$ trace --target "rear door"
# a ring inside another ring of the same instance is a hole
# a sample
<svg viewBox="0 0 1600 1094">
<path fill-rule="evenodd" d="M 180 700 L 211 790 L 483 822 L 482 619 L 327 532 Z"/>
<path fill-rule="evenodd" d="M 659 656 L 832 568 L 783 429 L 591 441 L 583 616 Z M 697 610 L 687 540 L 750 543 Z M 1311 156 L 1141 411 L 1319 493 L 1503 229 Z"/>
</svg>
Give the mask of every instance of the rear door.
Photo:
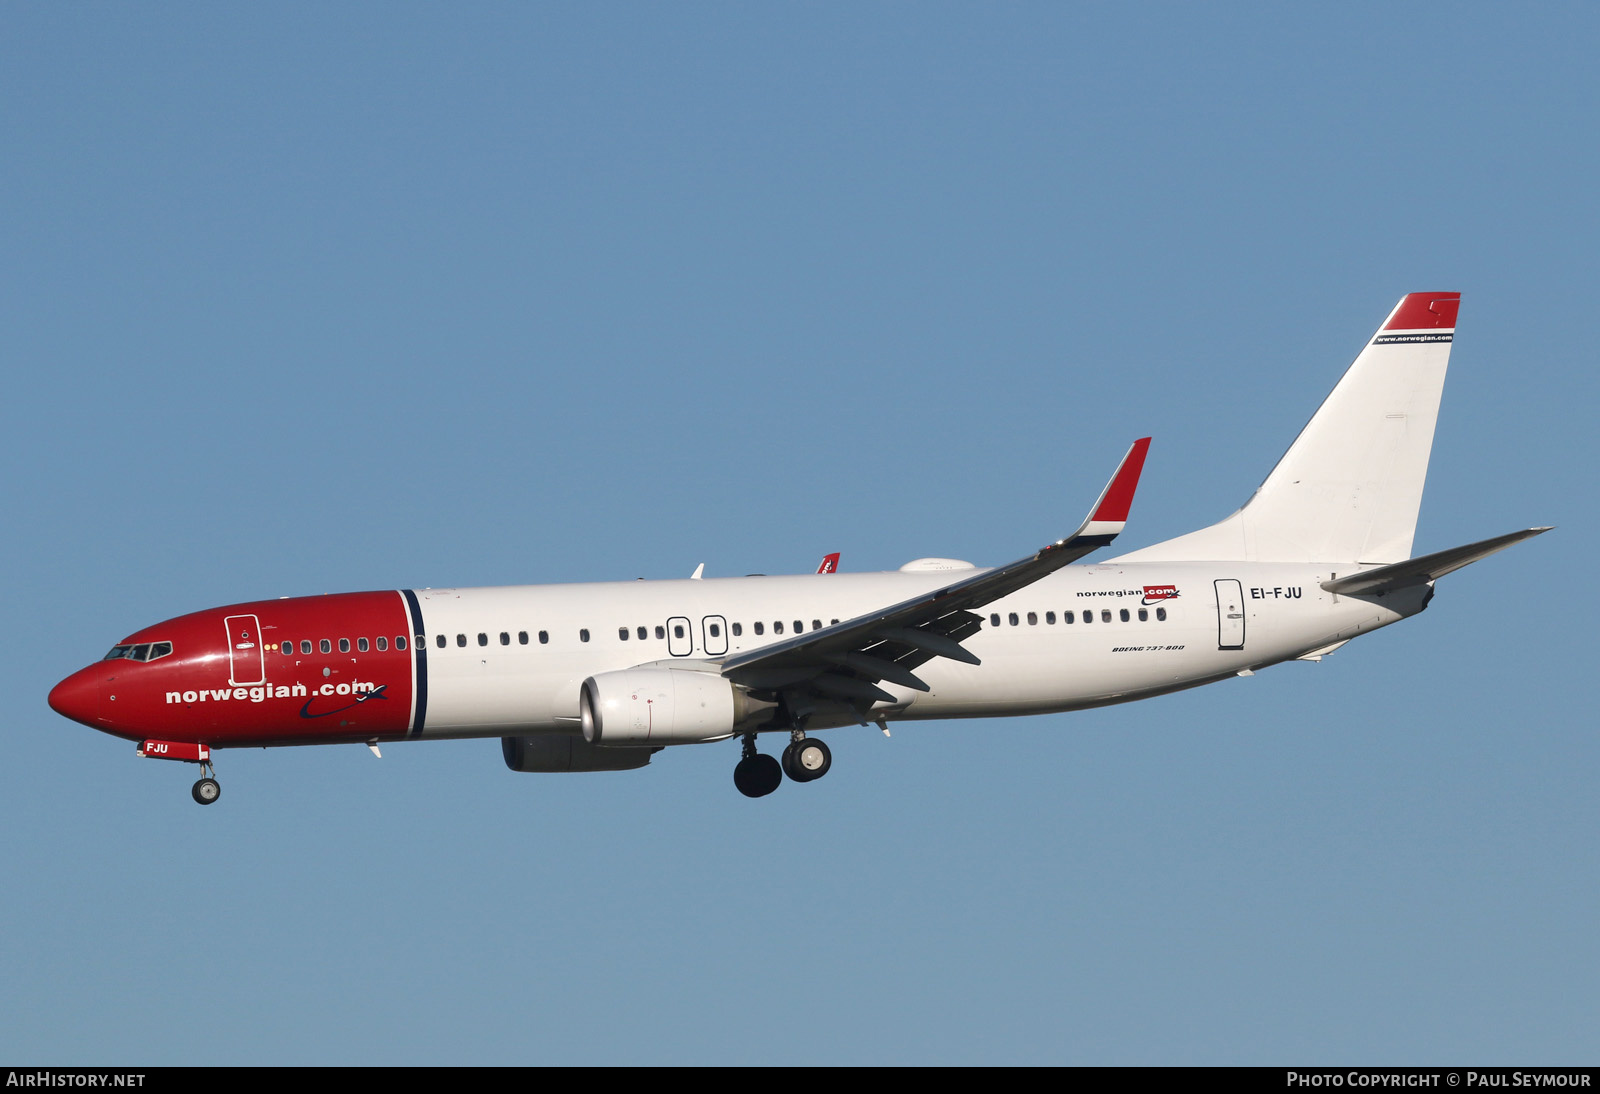
<svg viewBox="0 0 1600 1094">
<path fill-rule="evenodd" d="M 1242 650 L 1245 646 L 1245 615 L 1241 582 L 1236 579 L 1218 579 L 1213 583 L 1216 591 L 1219 633 L 1219 650 Z"/>
</svg>

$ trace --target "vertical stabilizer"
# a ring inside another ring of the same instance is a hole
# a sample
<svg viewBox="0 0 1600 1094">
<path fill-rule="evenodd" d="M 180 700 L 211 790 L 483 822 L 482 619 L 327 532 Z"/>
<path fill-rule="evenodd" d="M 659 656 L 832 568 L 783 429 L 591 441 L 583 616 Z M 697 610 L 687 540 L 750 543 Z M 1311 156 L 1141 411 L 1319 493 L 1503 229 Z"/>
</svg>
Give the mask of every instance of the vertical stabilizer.
<svg viewBox="0 0 1600 1094">
<path fill-rule="evenodd" d="M 1128 561 L 1157 561 L 1231 559 L 1250 561 L 1388 563 L 1409 559 L 1459 304 L 1460 293 L 1410 293 L 1402 299 L 1246 505 L 1218 524 L 1120 557 Z"/>
</svg>

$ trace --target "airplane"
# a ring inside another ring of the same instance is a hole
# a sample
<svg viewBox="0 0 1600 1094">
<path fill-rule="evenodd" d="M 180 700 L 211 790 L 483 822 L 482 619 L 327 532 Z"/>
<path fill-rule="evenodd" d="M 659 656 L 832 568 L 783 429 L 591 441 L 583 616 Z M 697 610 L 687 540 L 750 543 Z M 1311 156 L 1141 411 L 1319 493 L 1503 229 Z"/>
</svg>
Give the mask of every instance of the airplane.
<svg viewBox="0 0 1600 1094">
<path fill-rule="evenodd" d="M 390 742 L 499 736 L 506 766 L 521 773 L 642 769 L 664 747 L 738 739 L 742 746 L 733 781 L 750 798 L 826 776 L 833 759 L 818 730 L 916 720 L 1070 712 L 1162 695 L 1296 660 L 1319 660 L 1357 637 L 1424 611 L 1440 577 L 1549 529 L 1542 525 L 1413 558 L 1413 538 L 1461 294 L 1437 292 L 1404 295 L 1259 488 L 1239 510 L 1209 527 L 1093 564 L 1076 564 L 1123 532 L 1151 439 L 1135 441 L 1077 531 L 1009 564 L 987 569 L 948 558 L 920 558 L 888 573 L 840 573 L 831 554 L 815 574 L 705 579 L 703 563 L 691 579 L 487 588 L 405 589 L 256 601 L 187 614 L 134 632 L 50 691 L 49 706 L 69 719 L 138 744 L 137 755 L 201 765 L 191 796 L 203 805 L 219 799 L 213 754 L 225 748 L 311 744 Z M 777 758 L 756 747 L 763 733 L 788 740 Z"/>
</svg>

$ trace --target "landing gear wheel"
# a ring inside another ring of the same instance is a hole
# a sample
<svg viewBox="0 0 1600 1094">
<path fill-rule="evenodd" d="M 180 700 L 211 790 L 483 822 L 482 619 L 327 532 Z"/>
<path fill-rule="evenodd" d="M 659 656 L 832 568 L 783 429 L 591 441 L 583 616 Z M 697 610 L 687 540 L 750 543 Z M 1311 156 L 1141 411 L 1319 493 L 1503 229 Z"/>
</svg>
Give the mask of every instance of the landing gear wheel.
<svg viewBox="0 0 1600 1094">
<path fill-rule="evenodd" d="M 814 738 L 806 738 L 791 744 L 792 754 L 791 763 L 794 773 L 791 777 L 801 781 L 809 782 L 823 777 L 831 767 L 831 752 L 822 741 Z"/>
<path fill-rule="evenodd" d="M 195 801 L 202 805 L 208 805 L 216 801 L 220 795 L 220 785 L 215 779 L 208 777 L 199 780 L 193 785 L 192 794 Z"/>
<path fill-rule="evenodd" d="M 800 782 L 808 781 L 806 774 L 795 766 L 794 755 L 798 742 L 792 742 L 782 751 L 780 763 L 782 771 L 791 781 Z"/>
<path fill-rule="evenodd" d="M 781 783 L 783 774 L 778 761 L 769 755 L 758 754 L 743 759 L 735 766 L 734 781 L 739 791 L 747 797 L 760 797 L 772 793 Z"/>
</svg>

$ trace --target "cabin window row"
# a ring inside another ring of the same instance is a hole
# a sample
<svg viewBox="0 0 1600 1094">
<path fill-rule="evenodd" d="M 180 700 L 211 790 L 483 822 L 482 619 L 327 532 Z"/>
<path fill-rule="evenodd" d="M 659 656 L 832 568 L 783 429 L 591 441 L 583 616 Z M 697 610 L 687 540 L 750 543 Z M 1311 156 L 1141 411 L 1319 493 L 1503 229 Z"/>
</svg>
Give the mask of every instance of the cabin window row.
<svg viewBox="0 0 1600 1094">
<path fill-rule="evenodd" d="M 302 655 L 311 655 L 314 649 L 323 654 L 333 653 L 335 640 L 324 638 L 317 641 L 314 648 L 313 640 L 305 639 L 298 640 L 298 652 Z M 354 639 L 354 649 L 358 652 L 368 652 L 373 649 L 381 652 L 389 650 L 390 639 L 386 636 L 380 636 L 369 641 L 365 636 Z M 286 656 L 292 656 L 296 653 L 297 640 L 285 640 L 277 647 Z M 336 639 L 338 651 L 342 653 L 352 652 L 352 640 L 348 638 Z M 407 636 L 394 636 L 393 641 L 394 649 L 400 651 L 407 650 Z"/>
<path fill-rule="evenodd" d="M 658 640 L 667 640 L 669 627 L 658 624 L 653 626 L 618 627 L 618 641 L 648 641 L 652 635 Z M 671 625 L 672 638 L 678 640 L 689 639 L 689 629 L 682 621 Z M 706 625 L 708 636 L 713 640 L 722 638 L 723 623 L 709 621 Z M 453 644 L 458 648 L 467 648 L 473 641 L 467 633 L 456 633 Z M 490 632 L 477 632 L 475 642 L 478 647 L 488 647 L 491 643 Z M 438 649 L 448 649 L 451 644 L 450 636 L 439 634 L 434 638 Z M 743 637 L 744 624 L 735 622 L 727 626 L 732 637 Z M 498 644 L 505 647 L 512 644 L 512 632 L 503 631 L 498 633 Z M 518 631 L 515 642 L 520 645 L 530 645 L 530 631 Z M 785 635 L 786 625 L 782 620 L 771 623 L 773 635 Z M 794 634 L 806 633 L 805 620 L 792 620 Z M 766 622 L 759 621 L 752 624 L 753 633 L 760 636 L 766 633 Z M 580 641 L 586 643 L 591 642 L 591 633 L 588 628 L 581 628 L 578 633 Z M 549 644 L 549 631 L 542 630 L 536 633 L 539 644 Z M 821 630 L 824 625 L 822 619 L 812 619 L 810 623 L 810 630 Z M 829 626 L 840 621 L 836 618 L 831 620 Z"/>
<path fill-rule="evenodd" d="M 1061 623 L 1069 625 L 1077 622 L 1078 612 L 1066 611 L 1061 614 Z M 1130 622 L 1134 614 L 1127 608 L 1117 609 L 1116 617 L 1122 622 Z M 1090 624 L 1095 622 L 1095 610 L 1089 609 L 1081 612 L 1081 623 Z M 1114 618 L 1112 609 L 1100 609 L 1099 616 L 1101 622 L 1111 623 Z M 1021 626 L 1021 615 L 1013 611 L 1005 618 L 1010 626 Z M 1148 608 L 1142 607 L 1137 609 L 1137 619 L 1142 622 L 1150 619 L 1151 614 Z M 1157 607 L 1154 616 L 1157 621 L 1167 621 L 1168 615 L 1166 607 Z M 1026 612 L 1027 625 L 1037 625 L 1040 621 L 1038 612 Z M 1044 623 L 1051 626 L 1057 622 L 1056 612 L 1049 611 L 1044 613 Z M 989 620 L 991 627 L 1001 627 L 1002 619 L 998 613 L 991 613 Z"/>
<path fill-rule="evenodd" d="M 171 653 L 171 643 L 116 646 L 104 659 L 130 658 L 136 660 L 153 660 Z M 618 627 L 618 639 L 623 642 L 635 638 L 644 642 L 653 634 L 657 640 L 666 640 L 668 628 L 659 624 L 652 627 Z M 355 652 L 388 651 L 390 640 L 384 635 L 372 640 L 362 636 L 353 640 Z M 315 651 L 332 654 L 335 640 L 325 639 L 316 640 L 298 639 L 299 654 L 310 655 Z M 680 640 L 688 638 L 688 629 L 682 622 L 672 624 L 672 638 Z M 279 647 L 284 656 L 292 656 L 296 651 L 296 640 L 285 640 Z M 714 640 L 722 637 L 720 622 L 706 623 L 709 637 Z M 475 645 L 485 648 L 491 644 L 490 632 L 477 632 Z M 339 653 L 352 652 L 352 639 L 336 639 Z M 771 623 L 773 635 L 786 634 L 786 621 L 776 620 Z M 465 632 L 454 635 L 455 647 L 469 647 L 469 637 Z M 451 642 L 446 634 L 437 634 L 434 642 L 439 649 L 447 649 Z M 1075 611 L 1061 612 L 1061 623 L 1070 625 L 1078 621 Z M 393 645 L 396 651 L 407 650 L 407 636 L 394 636 Z M 754 635 L 764 636 L 768 627 L 764 620 L 751 624 Z M 530 631 L 516 631 L 516 644 L 530 645 Z M 792 634 L 803 634 L 806 630 L 805 620 L 792 620 Z M 735 622 L 728 626 L 732 637 L 743 637 L 743 623 Z M 498 645 L 512 645 L 512 632 L 498 632 Z M 1094 610 L 1083 610 L 1080 618 L 1084 624 L 1094 623 Z M 1057 612 L 1044 612 L 1044 624 L 1053 626 L 1057 621 Z M 1012 626 L 1021 625 L 1021 614 L 1008 613 L 1006 621 Z M 1040 623 L 1039 612 L 1027 612 L 1026 617 L 1029 626 Z M 549 631 L 537 631 L 538 644 L 544 645 L 550 642 Z M 1113 622 L 1112 609 L 1101 609 L 1101 622 Z M 1128 608 L 1117 610 L 1121 621 L 1128 622 L 1133 615 Z M 1158 606 L 1154 616 L 1159 622 L 1167 619 L 1167 609 Z M 1000 627 L 1003 621 L 997 612 L 989 616 L 990 626 Z M 579 641 L 588 643 L 592 636 L 587 628 L 580 628 Z M 1138 621 L 1148 621 L 1150 610 L 1140 607 L 1137 611 Z M 824 625 L 822 619 L 812 619 L 810 630 L 820 630 Z M 839 619 L 831 619 L 829 625 L 837 624 Z"/>
<path fill-rule="evenodd" d="M 447 649 L 451 643 L 445 634 L 437 634 L 434 642 L 439 649 Z M 488 632 L 479 632 L 476 636 L 476 645 L 484 647 L 490 645 L 490 636 Z M 530 644 L 530 633 L 524 630 L 516 633 L 516 643 L 525 646 Z M 510 646 L 513 640 L 510 632 L 504 631 L 498 633 L 498 643 L 503 646 Z M 455 637 L 455 646 L 462 648 L 466 647 L 470 644 L 466 633 L 457 633 Z M 549 632 L 540 630 L 537 634 L 537 639 L 540 644 L 549 644 Z"/>
</svg>

